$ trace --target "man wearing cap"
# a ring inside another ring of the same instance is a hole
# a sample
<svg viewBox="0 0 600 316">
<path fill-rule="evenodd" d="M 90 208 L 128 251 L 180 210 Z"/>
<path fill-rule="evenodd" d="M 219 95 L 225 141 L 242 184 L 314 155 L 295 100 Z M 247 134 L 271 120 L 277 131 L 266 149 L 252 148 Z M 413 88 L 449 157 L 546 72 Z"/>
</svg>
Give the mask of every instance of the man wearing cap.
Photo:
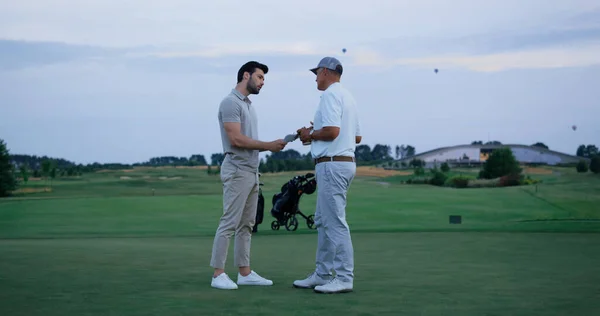
<svg viewBox="0 0 600 316">
<path fill-rule="evenodd" d="M 293 286 L 300 288 L 314 288 L 314 292 L 329 293 L 349 292 L 353 290 L 354 269 L 353 248 L 345 211 L 347 191 L 356 173 L 355 157 L 354 152 L 357 144 L 361 142 L 361 135 L 356 102 L 350 92 L 341 85 L 340 80 L 343 70 L 341 63 L 335 57 L 324 57 L 312 71 L 316 76 L 317 90 L 324 91 L 313 120 L 314 126 L 308 128 L 304 127 L 298 130 L 302 143 L 311 143 L 311 153 L 314 160 L 318 194 L 315 216 L 315 224 L 318 234 L 318 242 L 316 256 L 316 269 L 306 279 L 294 281 Z M 335 270 L 335 277 L 331 274 Z"/>
</svg>

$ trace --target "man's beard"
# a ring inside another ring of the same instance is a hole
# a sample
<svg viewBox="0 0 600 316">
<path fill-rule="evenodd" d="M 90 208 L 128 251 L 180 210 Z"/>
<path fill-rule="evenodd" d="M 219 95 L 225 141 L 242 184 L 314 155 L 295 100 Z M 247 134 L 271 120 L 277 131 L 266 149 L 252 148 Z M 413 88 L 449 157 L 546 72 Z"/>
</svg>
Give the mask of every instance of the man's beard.
<svg viewBox="0 0 600 316">
<path fill-rule="evenodd" d="M 259 94 L 259 90 L 257 86 L 251 81 L 248 81 L 247 85 L 247 89 L 250 94 Z"/>
</svg>

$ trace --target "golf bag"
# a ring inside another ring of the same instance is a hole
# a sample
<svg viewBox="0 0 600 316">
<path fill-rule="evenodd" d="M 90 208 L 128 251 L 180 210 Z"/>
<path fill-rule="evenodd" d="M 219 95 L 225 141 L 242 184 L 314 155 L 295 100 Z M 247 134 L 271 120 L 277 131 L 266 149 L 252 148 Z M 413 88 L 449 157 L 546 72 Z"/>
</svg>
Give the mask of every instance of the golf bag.
<svg viewBox="0 0 600 316">
<path fill-rule="evenodd" d="M 258 228 L 256 227 L 263 222 L 264 214 L 264 197 L 262 193 L 262 189 L 263 183 L 259 181 L 259 192 L 258 197 L 257 210 L 255 219 L 255 223 L 252 231 L 253 233 L 257 232 Z M 259 174 L 259 178 L 261 176 L 260 172 Z"/>
<path fill-rule="evenodd" d="M 302 213 L 299 208 L 300 197 L 304 194 L 311 194 L 315 192 L 317 184 L 313 173 L 308 173 L 303 176 L 296 176 L 282 186 L 281 192 L 274 195 L 272 200 L 273 206 L 271 210 L 271 215 L 276 219 L 271 224 L 272 230 L 279 230 L 280 226 L 285 226 L 288 231 L 295 231 L 298 227 L 298 220 L 296 217 L 297 213 L 305 219 L 309 229 L 314 229 L 314 215 L 307 216 Z"/>
</svg>

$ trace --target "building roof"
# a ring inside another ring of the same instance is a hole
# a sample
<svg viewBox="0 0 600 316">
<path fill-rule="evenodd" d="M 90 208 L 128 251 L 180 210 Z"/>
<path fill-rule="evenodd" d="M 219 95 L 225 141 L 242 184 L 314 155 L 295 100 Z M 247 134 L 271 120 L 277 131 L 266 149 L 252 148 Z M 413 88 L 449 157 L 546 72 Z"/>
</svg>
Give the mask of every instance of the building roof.
<svg viewBox="0 0 600 316">
<path fill-rule="evenodd" d="M 413 159 L 431 155 L 450 150 L 465 149 L 493 149 L 509 147 L 512 148 L 520 148 L 534 150 L 543 153 L 551 154 L 560 157 L 564 159 L 575 160 L 581 160 L 579 159 L 590 160 L 587 158 L 581 157 L 547 149 L 542 147 L 526 145 L 518 144 L 503 144 L 499 145 L 487 144 L 480 145 L 468 144 L 460 145 L 442 147 L 420 153 L 410 157 L 400 159 L 400 161 L 409 161 Z"/>
</svg>

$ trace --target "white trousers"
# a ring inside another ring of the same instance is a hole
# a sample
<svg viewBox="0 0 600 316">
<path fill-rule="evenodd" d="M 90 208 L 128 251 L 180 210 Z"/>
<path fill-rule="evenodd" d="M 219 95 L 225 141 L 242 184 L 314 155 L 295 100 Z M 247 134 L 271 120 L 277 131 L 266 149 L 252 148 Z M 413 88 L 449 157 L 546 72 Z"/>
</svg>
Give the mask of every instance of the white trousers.
<svg viewBox="0 0 600 316">
<path fill-rule="evenodd" d="M 352 282 L 354 277 L 354 264 L 353 247 L 349 227 L 346 220 L 346 209 L 347 191 L 356 173 L 356 166 L 354 162 L 344 162 L 332 161 L 330 162 L 322 162 L 316 165 L 317 195 L 317 201 L 315 215 L 315 224 L 318 234 L 318 242 L 316 256 L 316 273 L 322 277 L 332 276 L 332 271 L 336 272 L 336 277 L 345 282 Z"/>
</svg>

